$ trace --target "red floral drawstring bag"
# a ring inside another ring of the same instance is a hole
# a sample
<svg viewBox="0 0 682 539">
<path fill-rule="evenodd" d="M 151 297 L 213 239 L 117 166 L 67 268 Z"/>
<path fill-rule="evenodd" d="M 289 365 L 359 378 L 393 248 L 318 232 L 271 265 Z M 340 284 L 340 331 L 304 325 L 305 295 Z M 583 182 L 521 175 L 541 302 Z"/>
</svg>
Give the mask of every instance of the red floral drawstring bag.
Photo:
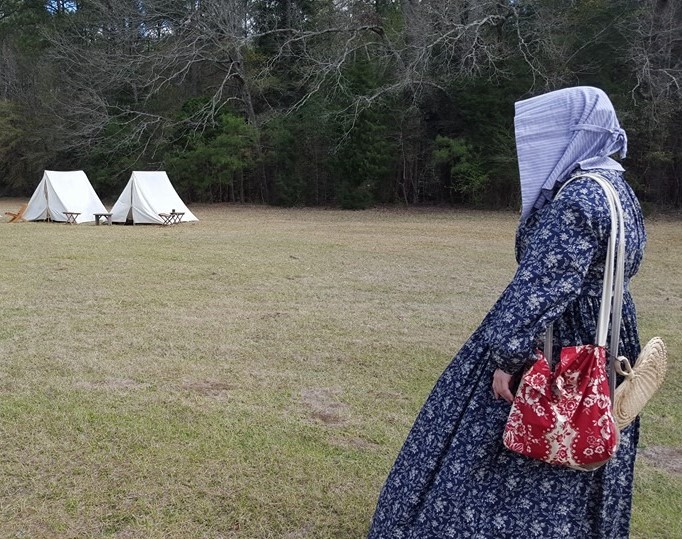
<svg viewBox="0 0 682 539">
<path fill-rule="evenodd" d="M 615 374 L 605 344 L 611 319 L 611 334 L 610 349 L 614 358 L 617 354 L 623 295 L 624 267 L 624 231 L 620 201 L 614 187 L 598 175 L 586 174 L 572 178 L 588 177 L 600 183 L 607 196 L 612 223 L 604 274 L 604 282 L 595 344 L 566 347 L 562 348 L 559 361 L 553 372 L 550 366 L 552 351 L 552 326 L 546 330 L 544 353 L 538 350 L 536 363 L 523 375 L 516 393 L 503 435 L 504 445 L 510 450 L 535 459 L 584 471 L 592 471 L 605 463 L 616 453 L 619 437 L 612 410 L 612 397 L 615 384 Z"/>
</svg>

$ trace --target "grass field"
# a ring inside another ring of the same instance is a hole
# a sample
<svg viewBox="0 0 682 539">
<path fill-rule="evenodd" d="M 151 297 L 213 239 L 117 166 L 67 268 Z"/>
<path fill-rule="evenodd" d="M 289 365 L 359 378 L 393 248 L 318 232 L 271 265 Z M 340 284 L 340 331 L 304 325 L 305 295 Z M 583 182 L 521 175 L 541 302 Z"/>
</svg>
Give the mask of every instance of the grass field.
<svg viewBox="0 0 682 539">
<path fill-rule="evenodd" d="M 435 380 L 514 274 L 513 244 L 516 220 L 515 214 L 434 210 L 349 212 L 222 206 L 192 207 L 200 222 L 172 227 L 0 223 L 0 538 L 210 538 L 357 539 L 364 537 L 381 486 L 415 416 Z M 664 387 L 645 411 L 637 472 L 632 535 L 636 539 L 682 538 L 682 361 L 682 221 L 661 218 L 647 223 L 650 239 L 644 267 L 631 286 L 639 309 L 642 338 L 660 334 L 671 349 L 670 373 Z M 0 200 L 0 212 L 17 209 L 20 200 Z"/>
</svg>

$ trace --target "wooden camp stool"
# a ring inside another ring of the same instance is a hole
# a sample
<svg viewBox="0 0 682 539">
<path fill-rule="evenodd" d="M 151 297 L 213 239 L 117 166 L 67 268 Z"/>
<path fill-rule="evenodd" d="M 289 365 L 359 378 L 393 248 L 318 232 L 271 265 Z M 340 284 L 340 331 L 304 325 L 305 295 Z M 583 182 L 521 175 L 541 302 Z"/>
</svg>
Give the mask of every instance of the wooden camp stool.
<svg viewBox="0 0 682 539">
<path fill-rule="evenodd" d="M 11 216 L 8 222 L 12 223 L 13 222 L 18 222 L 23 220 L 23 215 L 27 207 L 27 203 L 23 204 L 22 204 L 20 208 L 15 212 L 5 212 L 5 215 Z"/>
<path fill-rule="evenodd" d="M 177 212 L 173 211 L 169 213 L 161 213 L 157 214 L 163 219 L 163 225 L 171 225 L 180 223 L 183 216 L 184 216 L 184 212 Z"/>
<path fill-rule="evenodd" d="M 69 224 L 77 224 L 76 218 L 79 216 L 81 212 L 71 212 L 63 211 L 65 212 L 61 212 L 66 216 L 66 223 Z"/>
<path fill-rule="evenodd" d="M 95 218 L 95 223 L 96 225 L 100 225 L 100 218 L 104 218 L 106 224 L 111 225 L 112 223 L 112 213 L 108 213 L 104 212 L 106 213 L 95 213 L 93 214 Z"/>
</svg>

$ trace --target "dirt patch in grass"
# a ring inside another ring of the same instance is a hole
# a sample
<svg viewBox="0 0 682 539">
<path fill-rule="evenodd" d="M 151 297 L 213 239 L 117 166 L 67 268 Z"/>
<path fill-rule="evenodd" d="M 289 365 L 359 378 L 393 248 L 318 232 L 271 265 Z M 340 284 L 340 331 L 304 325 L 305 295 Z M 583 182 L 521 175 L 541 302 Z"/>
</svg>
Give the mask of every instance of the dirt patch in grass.
<svg viewBox="0 0 682 539">
<path fill-rule="evenodd" d="M 330 444 L 346 449 L 365 450 L 374 450 L 380 448 L 380 445 L 363 439 L 358 437 L 339 437 L 335 436 L 330 438 Z"/>
<path fill-rule="evenodd" d="M 310 417 L 317 421 L 329 426 L 341 426 L 348 423 L 350 412 L 349 406 L 339 400 L 341 390 L 329 388 L 313 388 L 301 391 L 301 399 L 303 403 L 309 410 Z"/>
<path fill-rule="evenodd" d="M 673 474 L 682 476 L 682 447 L 657 446 L 653 445 L 640 450 L 638 454 L 643 460 L 657 468 L 661 469 Z"/>
<path fill-rule="evenodd" d="M 402 393 L 394 391 L 371 391 L 369 394 L 374 398 L 379 401 L 404 402 L 408 400 L 406 396 Z"/>
<path fill-rule="evenodd" d="M 284 539 L 305 539 L 313 536 L 312 534 L 314 527 L 312 524 L 307 524 L 298 530 L 287 533 L 284 537 Z"/>
</svg>

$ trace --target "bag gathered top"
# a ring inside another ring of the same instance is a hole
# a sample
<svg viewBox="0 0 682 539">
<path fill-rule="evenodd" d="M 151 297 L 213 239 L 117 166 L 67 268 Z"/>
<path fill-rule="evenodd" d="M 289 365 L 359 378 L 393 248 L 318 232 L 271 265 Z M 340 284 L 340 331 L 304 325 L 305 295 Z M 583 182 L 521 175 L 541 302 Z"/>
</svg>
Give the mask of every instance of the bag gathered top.
<svg viewBox="0 0 682 539">
<path fill-rule="evenodd" d="M 619 437 L 619 429 L 625 428 L 637 415 L 662 382 L 666 364 L 666 350 L 660 338 L 654 338 L 643 349 L 633 368 L 625 357 L 617 358 L 623 301 L 625 246 L 623 212 L 617 192 L 609 182 L 594 173 L 571 177 L 562 188 L 576 178 L 587 177 L 598 182 L 605 191 L 612 223 L 608 244 L 600 309 L 594 344 L 565 347 L 561 349 L 559 361 L 553 372 L 550 366 L 552 355 L 552 325 L 546 329 L 544 351 L 536 351 L 536 362 L 524 373 L 516 393 L 503 435 L 504 445 L 510 450 L 538 460 L 583 471 L 592 471 L 606 463 L 616 453 Z M 616 371 L 626 378 L 616 390 Z M 606 344 L 610 320 L 611 337 L 608 350 Z"/>
</svg>

